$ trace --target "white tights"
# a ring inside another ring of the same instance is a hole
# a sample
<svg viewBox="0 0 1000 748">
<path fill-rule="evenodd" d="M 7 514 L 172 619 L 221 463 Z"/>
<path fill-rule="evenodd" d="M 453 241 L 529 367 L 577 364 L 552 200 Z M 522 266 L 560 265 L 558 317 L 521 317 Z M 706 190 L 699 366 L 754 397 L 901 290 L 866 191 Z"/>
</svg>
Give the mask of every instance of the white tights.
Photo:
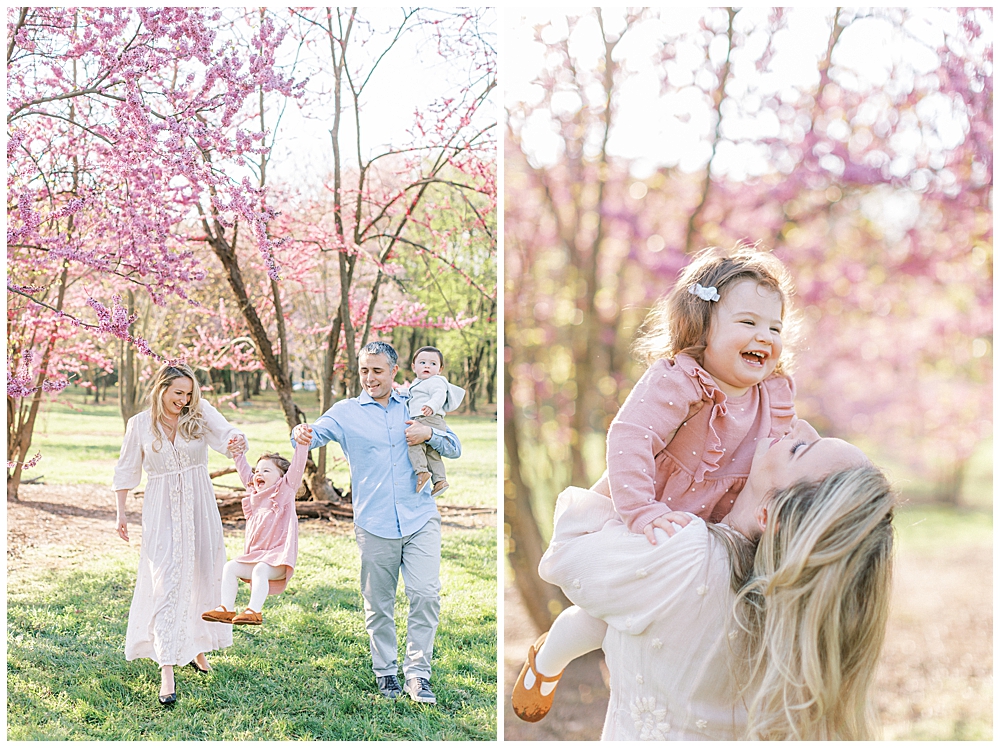
<svg viewBox="0 0 1000 748">
<path fill-rule="evenodd" d="M 223 570 L 222 587 L 222 605 L 228 610 L 235 610 L 235 602 L 237 595 L 239 578 L 249 578 L 251 582 L 251 596 L 247 607 L 254 611 L 259 613 L 267 596 L 269 587 L 268 580 L 285 578 L 286 566 L 275 567 L 262 562 L 248 563 L 231 560 L 226 563 Z"/>
<path fill-rule="evenodd" d="M 551 677 L 559 674 L 574 659 L 594 650 L 601 648 L 608 624 L 591 616 L 579 607 L 574 605 L 564 610 L 553 623 L 546 639 L 535 658 L 535 665 L 540 674 Z M 541 693 L 546 696 L 556 687 L 557 683 L 543 682 L 541 686 Z M 525 680 L 525 687 L 531 689 L 534 679 L 529 670 Z"/>
</svg>

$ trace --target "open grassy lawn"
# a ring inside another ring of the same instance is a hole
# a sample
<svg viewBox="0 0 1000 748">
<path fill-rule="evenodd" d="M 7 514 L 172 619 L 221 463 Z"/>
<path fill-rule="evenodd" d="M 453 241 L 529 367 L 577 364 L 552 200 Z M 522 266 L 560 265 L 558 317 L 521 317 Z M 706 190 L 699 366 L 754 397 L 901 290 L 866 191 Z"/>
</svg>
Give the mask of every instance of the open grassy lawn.
<svg viewBox="0 0 1000 748">
<path fill-rule="evenodd" d="M 234 646 L 210 655 L 215 671 L 204 676 L 187 667 L 176 671 L 178 705 L 169 711 L 156 703 L 159 680 L 156 666 L 150 660 L 125 661 L 122 653 L 139 549 L 121 545 L 67 557 L 61 566 L 25 566 L 8 577 L 7 712 L 8 740 L 258 740 L 320 739 L 325 740 L 492 740 L 496 734 L 496 549 L 494 528 L 445 533 L 442 549 L 442 612 L 435 646 L 433 684 L 439 703 L 435 706 L 419 705 L 407 699 L 391 704 L 375 694 L 358 580 L 359 558 L 353 537 L 305 531 L 300 536 L 299 566 L 289 591 L 267 602 L 262 627 L 234 627 Z M 397 626 L 401 639 L 406 627 L 406 602 L 400 587 Z M 242 549 L 242 538 L 230 537 L 226 544 L 230 558 Z"/>
<path fill-rule="evenodd" d="M 287 592 L 266 602 L 262 627 L 234 627 L 234 646 L 209 655 L 214 671 L 204 676 L 189 668 L 176 669 L 178 704 L 168 711 L 156 702 L 160 674 L 151 660 L 124 661 L 123 648 L 139 552 L 136 545 L 82 537 L 73 543 L 27 546 L 8 569 L 7 694 L 7 740 L 495 740 L 497 732 L 497 552 L 495 527 L 445 525 L 442 540 L 442 606 L 434 653 L 432 682 L 438 705 L 418 705 L 408 699 L 388 703 L 375 690 L 359 584 L 360 561 L 354 536 L 346 527 L 301 526 L 297 572 Z M 54 404 L 40 418 L 33 446 L 44 458 L 25 478 L 41 475 L 47 487 L 72 484 L 95 495 L 109 487 L 124 430 L 116 405 L 82 405 L 79 394 L 69 393 L 68 404 Z M 493 417 L 448 417 L 448 421 L 463 443 L 463 457 L 447 463 L 451 488 L 441 503 L 496 506 L 497 428 Z M 273 402 L 264 397 L 238 410 L 224 409 L 225 417 L 247 433 L 253 452 L 271 450 L 290 452 L 286 426 Z M 397 632 L 405 640 L 407 600 L 401 583 L 397 599 Z M 242 532 L 226 530 L 227 555 L 231 558 L 242 550 Z M 302 404 L 312 419 L 320 413 L 310 394 L 302 394 Z M 348 485 L 346 465 L 332 473 L 335 485 Z M 211 453 L 210 470 L 230 464 L 222 455 Z M 225 476 L 216 483 L 238 485 L 236 476 Z M 238 604 L 249 594 L 243 584 Z"/>
</svg>

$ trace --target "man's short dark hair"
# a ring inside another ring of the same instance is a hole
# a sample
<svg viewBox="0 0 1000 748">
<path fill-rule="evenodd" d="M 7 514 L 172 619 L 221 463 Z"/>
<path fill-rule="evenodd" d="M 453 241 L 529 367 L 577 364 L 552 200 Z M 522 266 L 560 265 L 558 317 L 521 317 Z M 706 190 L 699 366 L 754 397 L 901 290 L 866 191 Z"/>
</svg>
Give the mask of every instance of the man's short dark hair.
<svg viewBox="0 0 1000 748">
<path fill-rule="evenodd" d="M 414 353 L 411 360 L 411 367 L 420 354 L 426 352 L 431 352 L 437 354 L 442 370 L 444 367 L 444 361 L 442 352 L 437 348 L 430 346 L 423 346 Z"/>
<path fill-rule="evenodd" d="M 380 354 L 386 357 L 390 366 L 396 366 L 398 359 L 398 355 L 395 349 L 388 343 L 381 341 L 371 341 L 358 353 L 366 353 L 370 355 L 376 355 Z"/>
</svg>

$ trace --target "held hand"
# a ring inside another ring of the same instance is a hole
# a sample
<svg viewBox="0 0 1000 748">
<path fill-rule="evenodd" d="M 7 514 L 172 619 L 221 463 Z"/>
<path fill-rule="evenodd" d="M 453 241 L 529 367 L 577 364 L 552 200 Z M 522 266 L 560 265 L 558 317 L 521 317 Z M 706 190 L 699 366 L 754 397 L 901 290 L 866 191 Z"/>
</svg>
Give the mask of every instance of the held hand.
<svg viewBox="0 0 1000 748">
<path fill-rule="evenodd" d="M 643 529 L 643 533 L 651 544 L 656 545 L 656 541 L 654 533 L 654 528 L 659 528 L 667 533 L 668 537 L 672 537 L 678 531 L 674 524 L 680 525 L 682 528 L 691 522 L 691 517 L 688 513 L 672 511 L 666 514 L 656 518 Z"/>
<path fill-rule="evenodd" d="M 409 446 L 414 446 L 427 441 L 432 437 L 433 433 L 432 427 L 409 420 L 405 422 L 410 426 L 405 431 L 406 441 Z"/>
<path fill-rule="evenodd" d="M 116 531 L 120 538 L 127 542 L 129 541 L 129 537 L 127 529 L 127 521 L 124 513 L 118 513 L 116 519 Z"/>
<path fill-rule="evenodd" d="M 421 411 L 423 416 L 431 416 L 435 412 L 427 405 L 423 405 Z"/>
<path fill-rule="evenodd" d="M 312 426 L 308 424 L 298 424 L 293 430 L 293 437 L 297 443 L 306 446 L 310 446 L 313 436 Z"/>
<path fill-rule="evenodd" d="M 243 454 L 247 451 L 248 445 L 244 436 L 240 435 L 234 435 L 227 443 L 227 448 L 231 456 L 235 458 Z"/>
</svg>

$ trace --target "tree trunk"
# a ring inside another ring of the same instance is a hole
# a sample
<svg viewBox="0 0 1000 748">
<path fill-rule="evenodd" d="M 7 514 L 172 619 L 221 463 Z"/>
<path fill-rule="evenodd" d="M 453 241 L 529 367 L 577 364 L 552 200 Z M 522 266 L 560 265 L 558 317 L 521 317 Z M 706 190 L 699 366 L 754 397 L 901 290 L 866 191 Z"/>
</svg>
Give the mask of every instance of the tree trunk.
<svg viewBox="0 0 1000 748">
<path fill-rule="evenodd" d="M 320 385 L 321 410 L 324 414 L 333 405 L 333 389 L 334 367 L 341 329 L 339 309 L 331 324 L 331 330 L 327 340 Z M 311 488 L 314 496 L 329 496 L 336 490 L 326 476 L 328 447 L 324 446 L 319 449 L 318 460 L 314 473 L 310 476 Z"/>
<path fill-rule="evenodd" d="M 962 490 L 968 465 L 968 459 L 957 459 L 953 464 L 942 470 L 935 484 L 935 492 L 934 497 L 936 502 L 952 507 L 960 507 L 962 503 Z"/>
<path fill-rule="evenodd" d="M 731 63 L 730 57 L 733 49 L 734 19 L 739 9 L 730 7 L 726 9 L 728 14 L 727 38 L 728 46 L 726 59 L 721 70 L 719 84 L 713 95 L 713 99 L 716 121 L 711 144 L 711 154 L 706 165 L 706 171 L 698 203 L 690 213 L 686 230 L 685 251 L 690 254 L 694 249 L 696 237 L 700 237 L 700 217 L 707 203 L 711 185 L 711 172 L 721 134 L 722 103 L 725 98 L 725 88 L 730 77 Z"/>
<path fill-rule="evenodd" d="M 137 363 L 135 349 L 124 341 L 118 340 L 118 394 L 120 414 L 125 425 L 137 413 L 142 409 L 141 402 L 141 393 L 139 383 L 139 367 Z M 124 295 L 130 317 L 135 311 L 135 296 L 133 290 L 128 289 Z M 129 333 L 135 335 L 134 323 L 129 329 Z"/>
<path fill-rule="evenodd" d="M 290 379 L 283 370 L 262 322 L 249 298 L 235 252 L 237 233 L 235 228 L 231 242 L 226 241 L 223 227 L 216 221 L 213 229 L 209 226 L 207 218 L 203 217 L 203 226 L 206 232 L 209 245 L 220 260 L 226 273 L 226 279 L 233 293 L 237 306 L 241 311 L 258 354 L 275 387 L 289 430 L 299 423 L 305 422 L 305 414 L 298 408 L 293 399 Z"/>
<path fill-rule="evenodd" d="M 36 387 L 26 419 L 19 424 L 13 444 L 9 445 L 8 454 L 13 453 L 15 466 L 7 481 L 7 499 L 17 501 L 24 463 L 31 445 L 34 427 L 43 394 L 43 385 L 48 374 L 48 367 L 56 342 L 56 328 L 59 320 L 54 320 L 52 330 L 44 352 L 36 381 Z M 63 307 L 69 262 L 64 260 L 60 278 L 56 309 L 61 311 Z M 8 415 L 12 409 L 12 401 L 8 397 Z M 72 230 L 72 216 L 70 216 L 70 233 Z"/>
<path fill-rule="evenodd" d="M 544 543 L 533 512 L 530 492 L 523 480 L 520 468 L 517 415 L 511 399 L 511 383 L 510 366 L 505 366 L 505 416 L 504 441 L 508 476 L 504 482 L 504 515 L 507 556 L 513 570 L 513 580 L 532 620 L 539 629 L 547 631 L 556 616 L 571 604 L 560 589 L 541 580 L 537 572 L 538 564 L 543 553 Z"/>
</svg>

